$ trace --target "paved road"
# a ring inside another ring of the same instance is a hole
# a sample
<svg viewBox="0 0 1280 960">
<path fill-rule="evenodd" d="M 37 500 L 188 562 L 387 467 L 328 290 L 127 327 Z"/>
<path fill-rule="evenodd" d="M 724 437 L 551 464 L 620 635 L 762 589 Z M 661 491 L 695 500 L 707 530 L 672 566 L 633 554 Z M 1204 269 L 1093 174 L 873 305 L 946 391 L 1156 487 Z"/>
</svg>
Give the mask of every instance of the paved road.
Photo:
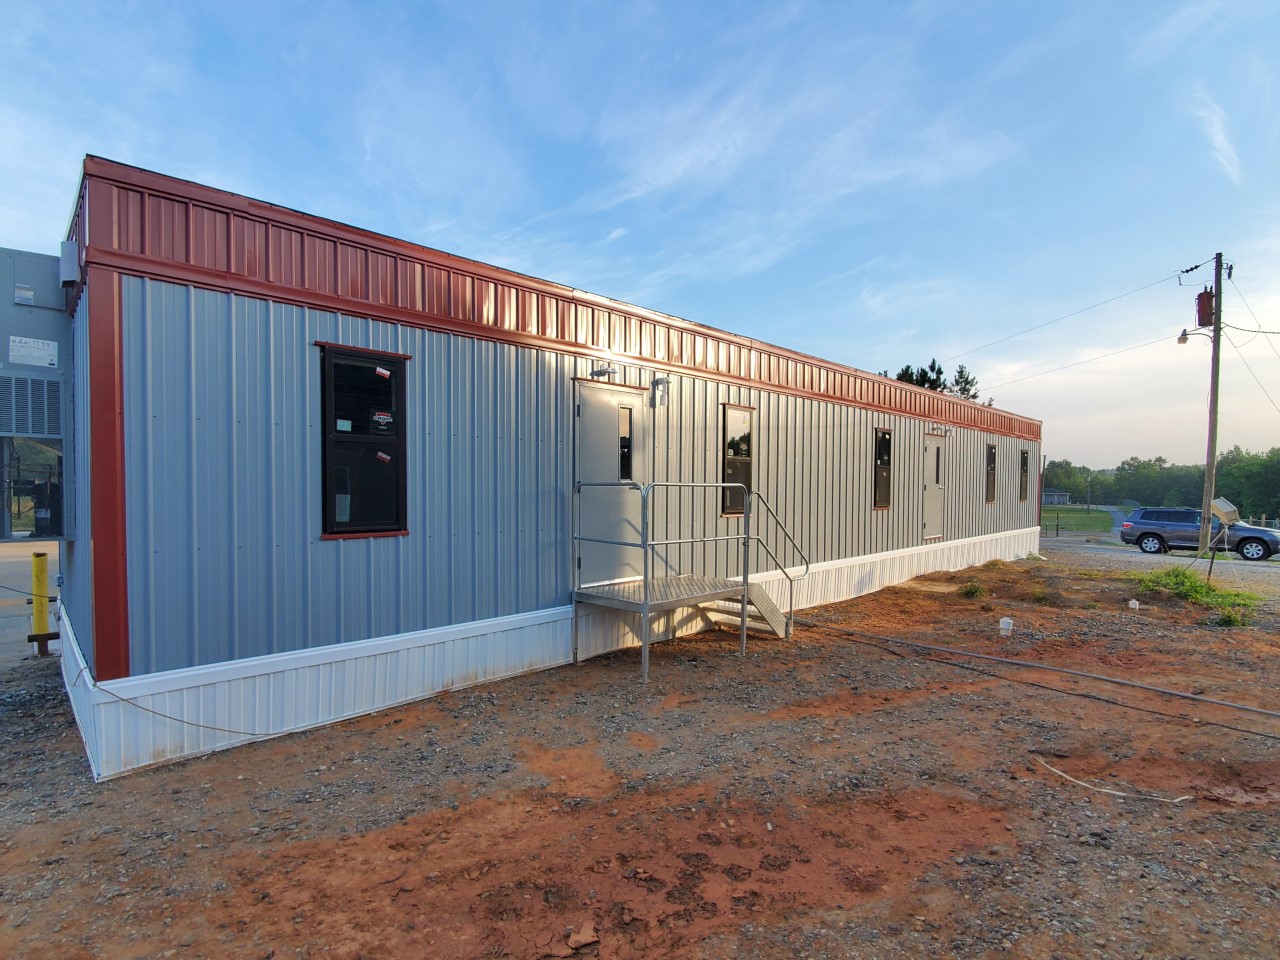
<svg viewBox="0 0 1280 960">
<path fill-rule="evenodd" d="M 58 591 L 55 585 L 58 571 L 58 544 L 54 542 L 9 542 L 0 544 L 0 628 L 0 662 L 7 662 L 31 655 L 32 649 L 25 639 L 31 630 L 30 616 L 32 608 L 26 603 L 32 585 L 31 570 L 31 555 L 35 552 L 46 552 L 49 558 L 50 595 L 56 595 Z"/>
</svg>

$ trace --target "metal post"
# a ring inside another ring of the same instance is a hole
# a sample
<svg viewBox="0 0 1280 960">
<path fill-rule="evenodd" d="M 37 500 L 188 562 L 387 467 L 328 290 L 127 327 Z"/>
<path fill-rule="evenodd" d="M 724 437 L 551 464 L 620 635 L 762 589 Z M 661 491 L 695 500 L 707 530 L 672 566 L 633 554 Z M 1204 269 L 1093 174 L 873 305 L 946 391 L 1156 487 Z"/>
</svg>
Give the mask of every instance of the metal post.
<svg viewBox="0 0 1280 960">
<path fill-rule="evenodd" d="M 571 493 L 571 520 L 572 540 L 570 581 L 571 585 L 571 638 L 573 664 L 580 665 L 579 652 L 579 633 L 577 592 L 580 586 L 580 542 L 578 538 L 580 534 L 580 507 L 579 502 L 581 493 L 580 482 L 576 482 Z"/>
<path fill-rule="evenodd" d="M 1222 326 L 1222 252 L 1215 254 L 1213 322 L 1209 408 L 1209 423 L 1199 547 L 1201 556 L 1209 549 L 1212 523 L 1211 507 L 1215 492 L 1220 358 L 1220 346 Z"/>
<path fill-rule="evenodd" d="M 750 528 L 751 506 L 752 499 L 749 492 L 744 488 L 743 535 L 743 557 L 742 568 L 743 586 L 740 631 L 740 655 L 745 656 L 747 652 L 747 610 L 749 591 L 750 547 Z"/>
<path fill-rule="evenodd" d="M 32 553 L 33 632 L 39 634 L 49 632 L 48 571 L 47 554 L 43 552 Z"/>
<path fill-rule="evenodd" d="M 649 501 L 649 494 L 652 487 L 641 487 L 641 528 L 642 574 L 641 638 L 642 642 L 642 683 L 649 683 L 650 598 Z"/>
<path fill-rule="evenodd" d="M 59 638 L 59 632 L 49 630 L 48 567 L 48 555 L 43 552 L 32 553 L 32 621 L 33 631 L 28 637 L 28 641 L 36 644 L 38 656 L 49 656 L 48 641 Z"/>
</svg>

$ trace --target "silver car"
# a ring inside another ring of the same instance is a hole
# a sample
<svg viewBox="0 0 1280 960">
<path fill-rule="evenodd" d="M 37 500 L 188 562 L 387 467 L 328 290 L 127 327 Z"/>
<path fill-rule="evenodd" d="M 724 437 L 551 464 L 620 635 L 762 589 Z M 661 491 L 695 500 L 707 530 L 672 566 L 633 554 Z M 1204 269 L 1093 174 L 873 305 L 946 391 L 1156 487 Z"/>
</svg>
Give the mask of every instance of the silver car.
<svg viewBox="0 0 1280 960">
<path fill-rule="evenodd" d="M 1122 524 L 1120 536 L 1123 543 L 1138 545 L 1141 550 L 1148 553 L 1158 553 L 1176 549 L 1198 549 L 1202 511 L 1197 509 L 1163 507 L 1159 508 L 1140 508 L 1132 512 Z M 1214 517 L 1212 524 L 1212 537 L 1216 548 L 1236 551 L 1243 558 L 1249 560 L 1263 560 L 1280 551 L 1280 532 L 1239 522 L 1230 523 L 1223 538 L 1221 521 Z"/>
</svg>

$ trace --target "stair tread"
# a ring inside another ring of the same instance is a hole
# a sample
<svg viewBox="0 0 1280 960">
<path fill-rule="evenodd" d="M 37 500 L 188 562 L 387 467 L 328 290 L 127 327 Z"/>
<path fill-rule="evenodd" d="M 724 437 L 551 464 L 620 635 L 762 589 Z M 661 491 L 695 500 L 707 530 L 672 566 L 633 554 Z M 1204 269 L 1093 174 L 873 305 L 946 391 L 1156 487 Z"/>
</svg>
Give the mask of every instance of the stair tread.
<svg viewBox="0 0 1280 960">
<path fill-rule="evenodd" d="M 760 617 L 755 623 L 767 626 L 771 632 L 780 637 L 786 637 L 787 616 L 773 602 L 761 584 L 748 584 L 748 604 Z M 731 613 L 736 617 L 740 617 L 741 598 L 729 597 L 716 601 L 716 609 Z M 748 612 L 748 623 L 752 622 Z"/>
</svg>

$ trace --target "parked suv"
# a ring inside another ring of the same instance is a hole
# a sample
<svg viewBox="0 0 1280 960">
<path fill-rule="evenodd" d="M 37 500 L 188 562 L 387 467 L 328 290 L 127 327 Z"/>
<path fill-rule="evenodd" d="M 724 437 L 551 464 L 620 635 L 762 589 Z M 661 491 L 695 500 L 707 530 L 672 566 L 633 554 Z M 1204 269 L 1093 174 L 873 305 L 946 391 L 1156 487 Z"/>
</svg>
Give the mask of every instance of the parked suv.
<svg viewBox="0 0 1280 960">
<path fill-rule="evenodd" d="M 1137 544 L 1143 552 L 1158 553 L 1174 549 L 1198 549 L 1202 512 L 1196 508 L 1140 508 L 1131 512 L 1122 525 L 1120 533 L 1122 543 Z M 1239 522 L 1228 525 L 1224 543 L 1221 522 L 1215 517 L 1212 522 L 1212 540 L 1218 549 L 1234 550 L 1243 558 L 1249 560 L 1263 560 L 1280 551 L 1280 532 Z"/>
</svg>

